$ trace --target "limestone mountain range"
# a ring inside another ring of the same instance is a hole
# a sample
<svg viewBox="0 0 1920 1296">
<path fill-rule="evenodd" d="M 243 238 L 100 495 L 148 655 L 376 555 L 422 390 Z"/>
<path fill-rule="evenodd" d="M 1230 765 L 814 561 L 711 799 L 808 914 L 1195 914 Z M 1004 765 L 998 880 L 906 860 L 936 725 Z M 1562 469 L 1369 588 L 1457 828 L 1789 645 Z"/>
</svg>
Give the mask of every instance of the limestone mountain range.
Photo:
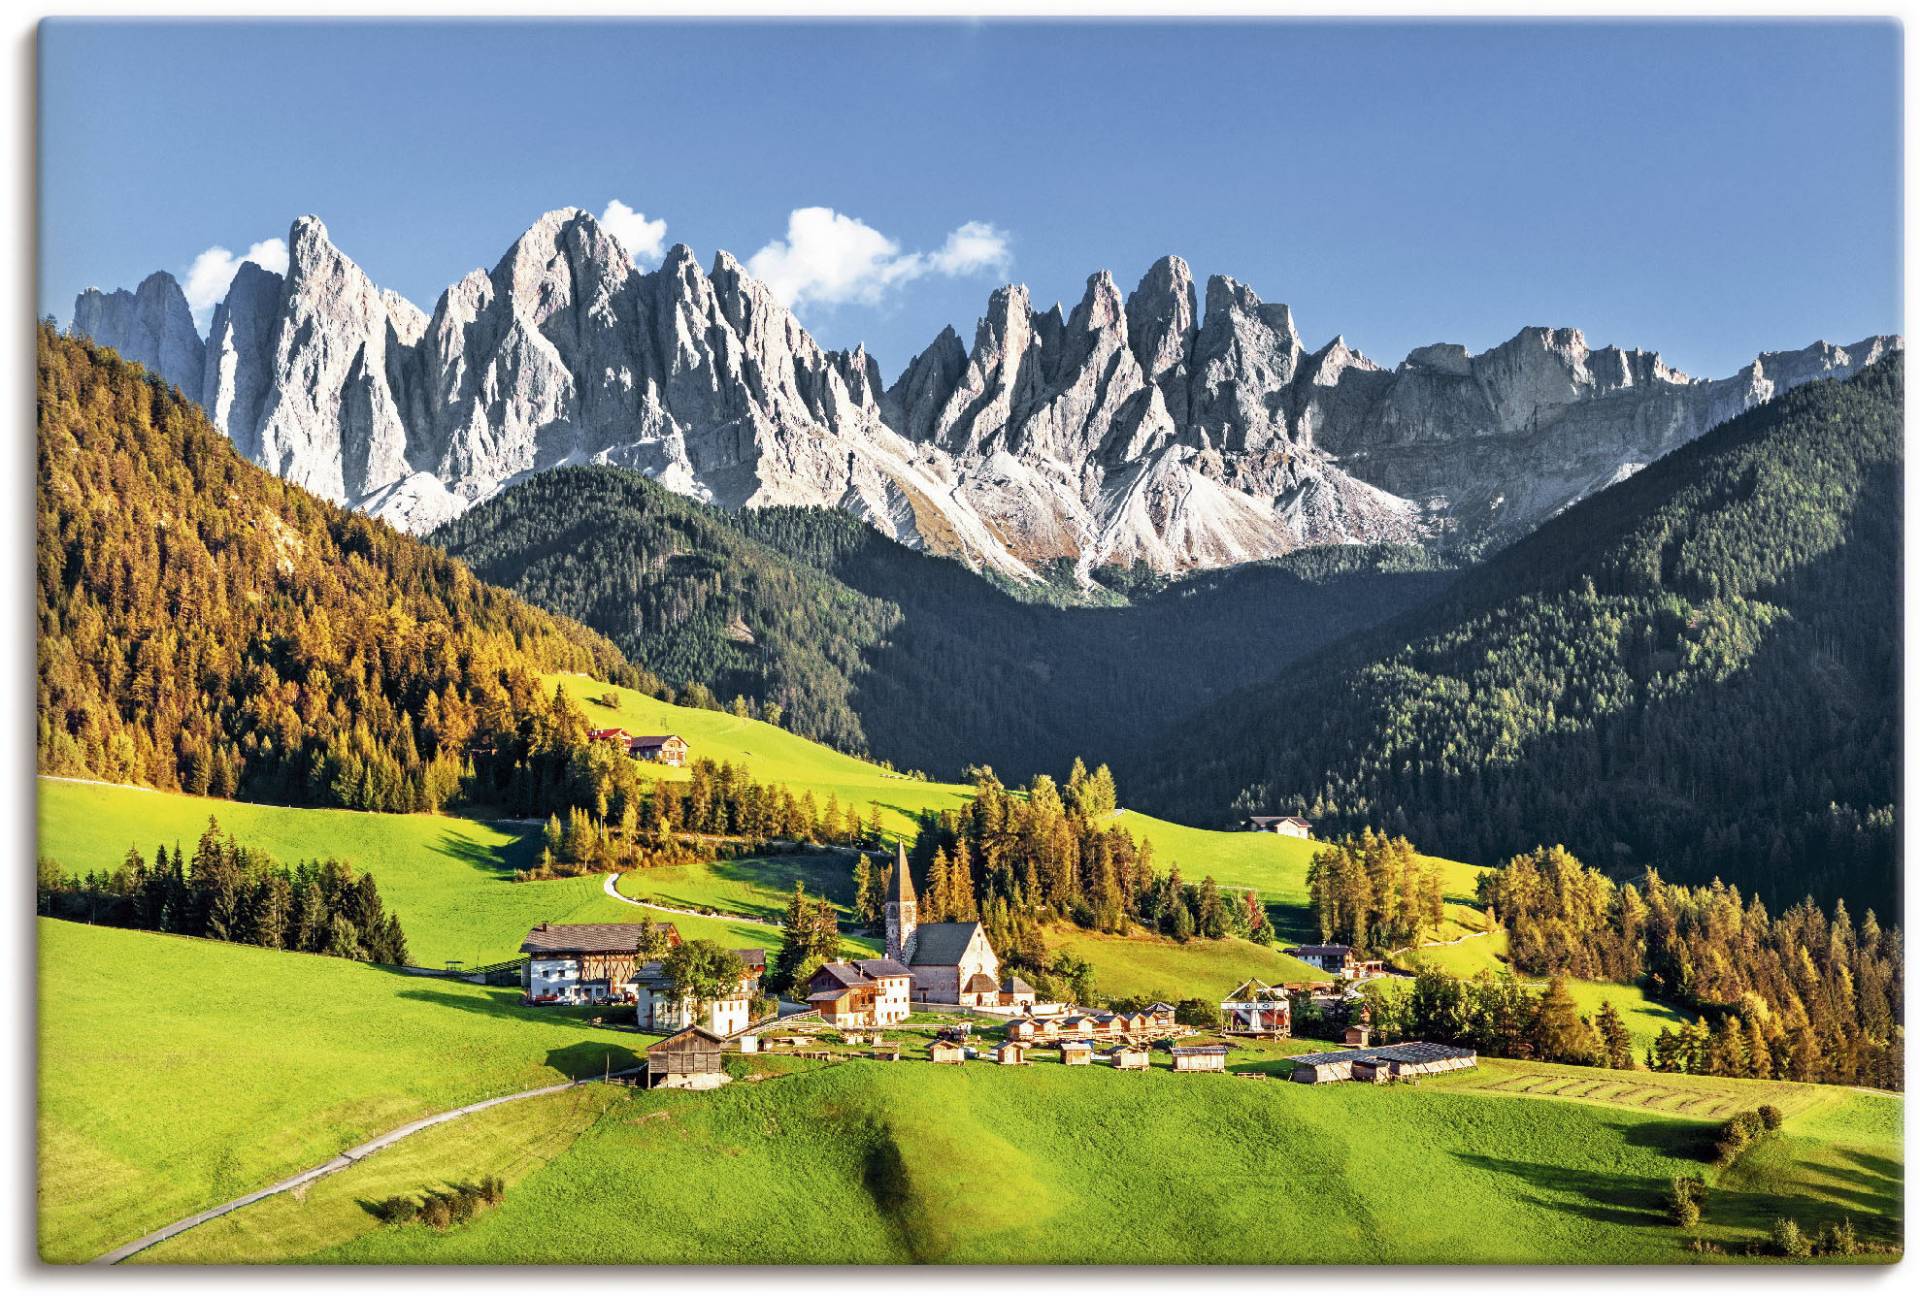
<svg viewBox="0 0 1920 1296">
<path fill-rule="evenodd" d="M 1690 379 L 1648 351 L 1589 347 L 1579 330 L 1530 327 L 1479 355 L 1453 343 L 1421 347 L 1389 370 L 1337 339 L 1310 351 L 1289 310 L 1218 274 L 1199 293 L 1186 263 L 1171 255 L 1153 264 L 1129 295 L 1101 270 L 1072 309 L 1035 309 L 1024 286 L 995 289 L 969 347 L 948 327 L 888 385 L 865 350 L 824 350 L 781 302 L 725 251 L 705 270 L 682 244 L 648 273 L 583 209 L 543 215 L 490 270 L 476 269 L 444 292 L 430 314 L 375 284 L 310 215 L 293 222 L 285 275 L 243 262 L 202 340 L 173 276 L 156 272 L 131 292 L 87 290 L 76 301 L 72 327 L 151 369 L 199 403 L 245 455 L 293 482 L 414 531 L 425 531 L 525 475 L 564 464 L 611 463 L 645 472 L 675 491 L 727 507 L 787 504 L 841 507 L 904 542 L 1018 577 L 1065 559 L 1084 575 L 1103 565 L 1144 563 L 1161 573 L 1237 564 L 1324 542 L 1508 540 L 1746 408 L 1812 378 L 1844 377 L 1903 344 L 1898 336 L 1767 353 L 1724 380 Z"/>
</svg>

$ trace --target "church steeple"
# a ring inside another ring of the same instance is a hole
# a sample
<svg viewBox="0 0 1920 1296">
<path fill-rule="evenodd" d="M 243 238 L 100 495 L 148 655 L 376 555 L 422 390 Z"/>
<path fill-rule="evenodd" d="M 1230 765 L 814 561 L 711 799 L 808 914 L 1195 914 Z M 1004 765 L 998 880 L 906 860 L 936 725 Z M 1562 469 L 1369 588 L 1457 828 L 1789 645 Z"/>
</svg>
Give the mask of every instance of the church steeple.
<svg viewBox="0 0 1920 1296">
<path fill-rule="evenodd" d="M 910 961 L 911 947 L 917 923 L 917 901 L 904 844 L 896 845 L 896 857 L 884 907 L 886 932 L 886 957 L 905 963 Z"/>
</svg>

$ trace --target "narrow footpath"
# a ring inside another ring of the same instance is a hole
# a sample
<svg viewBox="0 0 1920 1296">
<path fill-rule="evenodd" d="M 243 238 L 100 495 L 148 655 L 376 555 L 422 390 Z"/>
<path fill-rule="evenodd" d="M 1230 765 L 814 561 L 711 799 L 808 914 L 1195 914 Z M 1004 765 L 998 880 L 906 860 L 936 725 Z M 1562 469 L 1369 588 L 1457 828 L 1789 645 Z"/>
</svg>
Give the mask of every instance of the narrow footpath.
<svg viewBox="0 0 1920 1296">
<path fill-rule="evenodd" d="M 633 1067 L 601 1077 L 589 1077 L 495 1097 L 422 1118 L 345 1151 L 329 1161 L 267 1187 L 184 1218 L 104 1254 L 89 1263 L 97 1265 L 112 1265 L 199 1225 L 259 1201 L 286 1192 L 343 1169 L 420 1131 L 499 1105 L 560 1092 L 613 1077 L 624 1077 L 640 1073 L 645 1067 Z"/>
<path fill-rule="evenodd" d="M 780 930 L 779 925 L 759 919 L 733 914 L 707 913 L 696 910 L 669 906 L 634 899 L 626 896 L 617 890 L 618 873 L 609 873 L 604 876 L 604 890 L 609 897 L 625 904 L 674 915 L 748 924 L 767 928 L 772 931 Z"/>
</svg>

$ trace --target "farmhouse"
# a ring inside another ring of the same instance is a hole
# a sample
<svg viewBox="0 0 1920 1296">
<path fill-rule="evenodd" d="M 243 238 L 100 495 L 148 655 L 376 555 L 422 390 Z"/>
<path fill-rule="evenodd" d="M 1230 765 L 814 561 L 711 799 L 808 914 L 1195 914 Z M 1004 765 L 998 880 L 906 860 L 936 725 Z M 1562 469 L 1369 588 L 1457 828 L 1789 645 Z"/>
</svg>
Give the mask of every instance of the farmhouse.
<svg viewBox="0 0 1920 1296">
<path fill-rule="evenodd" d="M 822 1020 L 833 1026 L 889 1026 L 905 1020 L 909 1014 L 910 970 L 896 960 L 884 958 L 823 964 L 808 984 L 807 1006 L 819 1010 Z"/>
<path fill-rule="evenodd" d="M 718 1035 L 697 1026 L 690 1026 L 646 1048 L 646 1086 L 651 1088 L 711 1089 L 728 1082 L 722 1059 L 723 1042 Z"/>
<path fill-rule="evenodd" d="M 1360 959 L 1351 946 L 1341 944 L 1288 947 L 1285 952 L 1323 970 L 1345 979 L 1359 979 L 1381 975 L 1384 971 L 1384 961 Z"/>
<path fill-rule="evenodd" d="M 1303 1055 L 1294 1058 L 1291 1079 L 1298 1083 L 1313 1084 L 1357 1080 L 1378 1083 L 1391 1078 L 1410 1078 L 1477 1066 L 1475 1050 L 1426 1042 L 1410 1042 L 1372 1048 Z"/>
<path fill-rule="evenodd" d="M 1277 1038 L 1290 1035 L 1291 1021 L 1290 1001 L 1286 992 L 1256 979 L 1244 983 L 1231 992 L 1220 1004 L 1225 1032 L 1230 1034 Z"/>
<path fill-rule="evenodd" d="M 668 948 L 681 943 L 677 929 L 671 924 L 638 923 L 554 924 L 544 922 L 531 929 L 519 949 L 528 956 L 522 975 L 524 1001 L 533 1004 L 601 1003 L 628 996 L 641 953 L 663 937 Z"/>
<path fill-rule="evenodd" d="M 1254 815 L 1245 821 L 1246 830 L 1307 839 L 1312 838 L 1312 827 L 1310 821 L 1297 816 Z"/>
<path fill-rule="evenodd" d="M 677 734 L 631 736 L 627 743 L 627 750 L 632 758 L 677 768 L 682 767 L 687 763 L 689 748 L 685 740 Z"/>
<path fill-rule="evenodd" d="M 1178 1072 L 1195 1071 L 1215 1071 L 1224 1072 L 1228 1047 L 1224 1044 L 1200 1044 L 1171 1047 L 1173 1069 Z"/>
<path fill-rule="evenodd" d="M 676 996 L 660 961 L 645 963 L 635 971 L 631 984 L 634 996 L 636 1025 L 645 1030 L 674 1030 L 699 1025 L 723 1038 L 736 1034 L 751 1025 L 753 1002 L 758 993 L 759 975 L 749 964 L 748 957 L 757 955 L 764 961 L 764 953 L 758 950 L 736 950 L 742 962 L 739 979 L 733 992 L 707 1004 L 702 1014 L 691 995 Z"/>
<path fill-rule="evenodd" d="M 910 968 L 913 1001 L 980 1007 L 1000 1006 L 1002 991 L 998 977 L 999 963 L 981 923 L 975 921 L 920 924 L 917 919 L 917 902 L 904 845 L 898 847 L 885 908 L 886 957 Z"/>
</svg>

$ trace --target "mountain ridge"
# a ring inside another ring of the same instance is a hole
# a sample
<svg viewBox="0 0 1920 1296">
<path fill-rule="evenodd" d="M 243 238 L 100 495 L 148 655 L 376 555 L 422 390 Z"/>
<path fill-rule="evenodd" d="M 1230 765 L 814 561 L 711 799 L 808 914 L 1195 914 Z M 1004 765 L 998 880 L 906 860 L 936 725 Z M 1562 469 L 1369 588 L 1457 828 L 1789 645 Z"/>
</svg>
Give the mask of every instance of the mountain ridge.
<svg viewBox="0 0 1920 1296">
<path fill-rule="evenodd" d="M 1098 567 L 1142 565 L 1159 573 L 1228 566 L 1329 542 L 1500 544 L 1768 396 L 1818 377 L 1844 377 L 1903 344 L 1896 336 L 1765 353 L 1730 379 L 1692 380 L 1647 351 L 1589 347 L 1580 330 L 1531 327 L 1478 355 L 1455 343 L 1420 347 L 1386 370 L 1339 338 L 1309 352 L 1289 308 L 1222 274 L 1208 278 L 1203 299 L 1184 260 L 1163 256 L 1126 295 L 1108 270 L 1093 274 L 1074 309 L 1035 310 L 1023 285 L 995 288 L 969 348 L 949 326 L 888 385 L 865 349 L 829 351 L 726 251 L 705 271 L 683 243 L 648 273 L 583 209 L 566 207 L 540 217 L 489 270 L 475 270 L 444 291 L 430 313 L 375 285 L 310 215 L 293 222 L 286 275 L 243 264 L 201 343 L 172 276 L 151 275 L 136 293 L 81 293 L 73 328 L 148 365 L 202 405 L 247 457 L 308 488 L 414 531 L 426 531 L 528 474 L 564 464 L 606 463 L 638 470 L 683 495 L 731 508 L 784 504 L 839 507 L 900 541 L 1020 580 L 1065 560 L 1086 580 Z"/>
</svg>

